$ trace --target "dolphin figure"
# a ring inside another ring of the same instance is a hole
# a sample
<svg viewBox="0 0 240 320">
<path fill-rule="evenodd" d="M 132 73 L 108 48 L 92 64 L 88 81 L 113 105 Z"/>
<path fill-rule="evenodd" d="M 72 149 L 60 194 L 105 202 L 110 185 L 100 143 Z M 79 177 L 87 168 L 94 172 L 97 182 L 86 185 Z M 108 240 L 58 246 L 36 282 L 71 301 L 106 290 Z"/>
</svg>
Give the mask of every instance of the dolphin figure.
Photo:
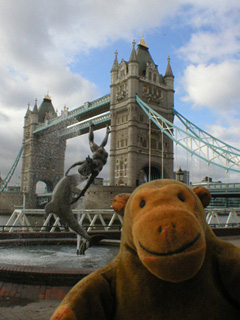
<svg viewBox="0 0 240 320">
<path fill-rule="evenodd" d="M 79 225 L 73 214 L 71 206 L 71 202 L 73 197 L 72 194 L 80 194 L 81 190 L 76 186 L 88 178 L 86 176 L 82 176 L 78 174 L 73 174 L 71 175 L 67 175 L 62 178 L 57 184 L 54 189 L 52 195 L 52 199 L 45 207 L 45 211 L 47 214 L 52 213 L 56 214 L 61 220 L 65 226 L 69 227 L 87 241 L 82 248 L 82 251 L 84 251 L 89 247 L 97 243 L 105 237 L 102 235 L 89 236 L 86 230 Z"/>
</svg>

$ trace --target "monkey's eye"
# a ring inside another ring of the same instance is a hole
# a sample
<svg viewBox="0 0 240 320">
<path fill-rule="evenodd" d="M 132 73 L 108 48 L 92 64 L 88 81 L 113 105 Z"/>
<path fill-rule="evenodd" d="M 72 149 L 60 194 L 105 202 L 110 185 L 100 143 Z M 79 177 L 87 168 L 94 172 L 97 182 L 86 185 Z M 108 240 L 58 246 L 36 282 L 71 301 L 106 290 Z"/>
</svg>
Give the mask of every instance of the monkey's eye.
<svg viewBox="0 0 240 320">
<path fill-rule="evenodd" d="M 180 192 L 177 196 L 180 201 L 184 202 L 185 200 L 185 198 Z"/>
<path fill-rule="evenodd" d="M 146 202 L 145 200 L 141 200 L 140 203 L 140 207 L 143 208 L 145 206 Z"/>
</svg>

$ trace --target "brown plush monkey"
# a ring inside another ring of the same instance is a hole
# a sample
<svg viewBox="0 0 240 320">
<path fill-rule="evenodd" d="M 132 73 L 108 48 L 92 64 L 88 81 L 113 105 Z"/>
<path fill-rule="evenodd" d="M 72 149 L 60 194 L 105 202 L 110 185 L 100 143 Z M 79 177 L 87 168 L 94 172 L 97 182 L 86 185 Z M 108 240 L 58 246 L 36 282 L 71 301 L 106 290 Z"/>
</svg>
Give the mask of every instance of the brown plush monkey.
<svg viewBox="0 0 240 320">
<path fill-rule="evenodd" d="M 140 186 L 130 195 L 126 194 L 117 196 L 112 203 L 118 213 L 124 213 L 124 219 L 120 251 L 117 257 L 106 266 L 94 272 L 79 282 L 69 293 L 55 312 L 51 319 L 94 320 L 181 320 L 229 320 L 240 319 L 240 249 L 229 243 L 217 239 L 206 222 L 204 208 L 210 202 L 210 195 L 207 189 L 201 187 L 192 189 L 186 185 L 173 180 L 156 180 Z"/>
</svg>

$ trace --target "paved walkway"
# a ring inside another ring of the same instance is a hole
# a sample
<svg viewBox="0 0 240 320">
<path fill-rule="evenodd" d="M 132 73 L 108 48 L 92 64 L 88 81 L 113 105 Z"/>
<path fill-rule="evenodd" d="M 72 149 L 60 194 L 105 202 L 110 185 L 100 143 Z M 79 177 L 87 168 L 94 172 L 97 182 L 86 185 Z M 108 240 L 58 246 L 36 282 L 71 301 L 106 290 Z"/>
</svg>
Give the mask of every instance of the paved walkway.
<svg viewBox="0 0 240 320">
<path fill-rule="evenodd" d="M 57 287 L 53 287 L 33 285 L 16 284 L 5 282 L 0 282 L 0 320 L 48 320 L 53 313 L 56 308 L 60 303 L 63 298 L 71 288 L 62 286 Z"/>
<path fill-rule="evenodd" d="M 18 306 L 18 305 L 10 307 L 0 307 L 0 320 L 49 320 L 54 311 L 59 304 L 59 300 L 50 300 L 40 301 L 41 300 L 34 302 L 29 302 L 24 306 Z"/>
</svg>

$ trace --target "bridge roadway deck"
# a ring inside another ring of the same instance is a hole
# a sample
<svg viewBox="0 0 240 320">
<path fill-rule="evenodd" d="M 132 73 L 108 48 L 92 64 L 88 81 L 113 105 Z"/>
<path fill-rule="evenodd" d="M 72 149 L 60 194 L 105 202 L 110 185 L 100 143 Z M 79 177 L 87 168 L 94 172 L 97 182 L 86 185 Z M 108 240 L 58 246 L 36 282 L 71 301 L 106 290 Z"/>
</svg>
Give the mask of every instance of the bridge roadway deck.
<svg viewBox="0 0 240 320">
<path fill-rule="evenodd" d="M 29 285 L 19 284 L 7 282 L 0 282 L 0 320 L 43 320 L 50 319 L 50 317 L 63 298 L 69 291 L 72 288 L 69 286 L 53 286 Z M 240 247 L 240 236 L 226 236 L 220 238 L 231 242 L 236 245 Z"/>
</svg>

